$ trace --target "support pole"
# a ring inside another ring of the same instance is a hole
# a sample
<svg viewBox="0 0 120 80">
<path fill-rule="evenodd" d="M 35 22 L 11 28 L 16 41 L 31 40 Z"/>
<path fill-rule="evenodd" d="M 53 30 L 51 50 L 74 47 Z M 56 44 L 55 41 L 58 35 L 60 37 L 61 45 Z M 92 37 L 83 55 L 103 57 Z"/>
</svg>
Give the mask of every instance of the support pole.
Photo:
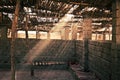
<svg viewBox="0 0 120 80">
<path fill-rule="evenodd" d="M 87 72 L 89 71 L 89 57 L 88 59 L 89 55 L 89 46 L 88 48 L 89 44 L 89 40 L 91 39 L 92 31 L 91 22 L 92 24 L 92 19 L 90 18 L 86 18 L 84 19 L 83 30 L 83 48 L 84 46 L 83 53 L 84 61 L 83 66 L 84 64 L 83 68 L 84 66 L 84 71 Z"/>
<path fill-rule="evenodd" d="M 113 15 L 112 26 L 113 24 L 112 31 L 112 42 L 115 43 L 120 43 L 120 1 L 118 0 L 117 0 L 113 1 L 112 11 L 113 13 L 112 17 Z"/>
<path fill-rule="evenodd" d="M 26 14 L 25 28 L 26 38 L 27 40 L 29 38 L 28 33 L 28 27 L 29 15 Z"/>
<path fill-rule="evenodd" d="M 69 26 L 66 26 L 65 29 L 65 35 L 64 33 L 65 37 L 65 40 L 69 40 L 69 35 L 70 29 L 69 31 Z"/>
<path fill-rule="evenodd" d="M 49 41 L 50 37 L 50 32 L 47 32 L 47 38 Z"/>
<path fill-rule="evenodd" d="M 34 76 L 34 67 L 33 69 L 34 64 L 31 68 L 31 74 L 29 75 Z"/>
<path fill-rule="evenodd" d="M 2 23 L 2 12 L 0 12 L 0 23 Z"/>
<path fill-rule="evenodd" d="M 72 40 L 77 40 L 77 25 L 73 25 L 72 28 Z"/>
<path fill-rule="evenodd" d="M 26 18 L 25 25 L 25 30 L 26 40 L 26 44 L 27 50 L 29 48 L 28 41 L 29 36 L 28 31 L 28 26 L 29 16 L 30 15 L 26 14 Z"/>
<path fill-rule="evenodd" d="M 16 27 L 18 22 L 18 18 L 20 5 L 20 0 L 17 0 L 15 12 L 14 17 L 12 24 L 12 30 L 11 39 L 12 37 L 11 42 L 11 48 L 10 52 L 11 56 L 11 80 L 15 80 L 15 46 L 16 32 Z"/>
<path fill-rule="evenodd" d="M 119 55 L 120 53 L 119 53 L 120 39 L 120 0 L 114 0 L 112 3 L 112 41 L 111 52 L 110 56 L 111 54 L 111 61 L 110 72 L 111 70 L 110 74 L 111 72 L 110 76 L 111 80 L 120 80 L 120 75 L 119 77 L 120 73 L 120 67 L 119 62 L 120 64 L 120 59 Z"/>
</svg>

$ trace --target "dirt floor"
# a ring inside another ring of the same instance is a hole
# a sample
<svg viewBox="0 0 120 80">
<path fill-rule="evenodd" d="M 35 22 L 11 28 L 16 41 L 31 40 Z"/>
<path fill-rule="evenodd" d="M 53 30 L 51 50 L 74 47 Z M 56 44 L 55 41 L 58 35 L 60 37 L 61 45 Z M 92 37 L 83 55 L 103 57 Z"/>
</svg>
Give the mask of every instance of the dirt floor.
<svg viewBox="0 0 120 80">
<path fill-rule="evenodd" d="M 75 80 L 70 72 L 65 70 L 35 70 L 34 72 L 34 76 L 31 76 L 30 71 L 16 71 L 16 80 Z M 10 72 L 10 71 L 0 71 L 0 80 L 10 80 L 10 75 L 11 77 Z"/>
</svg>

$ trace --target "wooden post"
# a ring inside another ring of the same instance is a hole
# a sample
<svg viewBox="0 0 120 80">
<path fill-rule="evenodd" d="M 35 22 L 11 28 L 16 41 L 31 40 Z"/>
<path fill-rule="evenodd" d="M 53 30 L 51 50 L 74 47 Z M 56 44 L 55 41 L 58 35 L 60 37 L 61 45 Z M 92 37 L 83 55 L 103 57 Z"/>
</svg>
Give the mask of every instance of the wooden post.
<svg viewBox="0 0 120 80">
<path fill-rule="evenodd" d="M 92 19 L 90 18 L 86 18 L 84 19 L 83 30 L 83 42 L 84 52 L 83 50 L 84 63 L 82 64 L 84 64 L 83 68 L 84 66 L 84 71 L 87 71 L 85 72 L 89 71 L 89 58 L 88 60 L 89 52 L 89 46 L 88 48 L 89 44 L 89 40 L 91 39 L 92 31 L 91 22 L 92 24 Z"/>
<path fill-rule="evenodd" d="M 64 36 L 65 32 L 65 29 L 64 29 L 62 30 L 61 31 L 61 39 L 64 40 L 65 40 L 65 34 Z"/>
<path fill-rule="evenodd" d="M 1 30 L 1 40 L 3 41 L 7 41 L 7 30 L 8 30 L 7 26 L 0 26 L 2 27 Z"/>
<path fill-rule="evenodd" d="M 107 40 L 106 39 L 106 34 L 104 30 L 103 35 L 103 41 Z"/>
<path fill-rule="evenodd" d="M 20 5 L 20 0 L 17 0 L 15 12 L 14 17 L 12 24 L 12 30 L 11 39 L 12 37 L 11 42 L 11 48 L 10 52 L 11 56 L 11 80 L 15 80 L 15 52 L 14 47 L 15 49 L 15 45 L 16 33 L 15 35 L 16 31 L 16 27 L 18 22 L 18 18 Z"/>
<path fill-rule="evenodd" d="M 25 25 L 25 30 L 26 40 L 26 44 L 27 50 L 29 48 L 28 41 L 29 36 L 28 35 L 28 27 L 29 15 L 26 14 L 26 18 Z"/>
<path fill-rule="evenodd" d="M 49 41 L 50 37 L 50 32 L 47 32 L 47 38 Z"/>
<path fill-rule="evenodd" d="M 34 76 L 34 70 L 33 66 L 35 65 L 32 65 L 31 70 L 31 74 L 29 75 Z"/>
<path fill-rule="evenodd" d="M 0 12 L 0 23 L 2 23 L 2 12 Z"/>
<path fill-rule="evenodd" d="M 26 39 L 28 39 L 28 24 L 29 18 L 27 14 L 26 15 L 25 27 Z"/>
<path fill-rule="evenodd" d="M 119 53 L 120 39 L 120 0 L 116 0 L 112 1 L 112 41 L 111 52 L 110 56 L 111 54 L 111 62 L 110 60 L 111 64 L 110 69 L 111 73 L 110 71 L 111 75 L 110 76 L 111 80 L 120 80 L 120 76 L 119 78 L 120 72 L 120 67 L 119 62 L 120 64 L 120 59 L 119 55 L 120 53 Z"/>
<path fill-rule="evenodd" d="M 36 39 L 40 39 L 40 34 L 38 28 L 38 24 L 36 27 Z"/>
<path fill-rule="evenodd" d="M 113 13 L 112 18 L 113 16 L 112 23 L 112 27 L 113 25 L 112 30 L 112 41 L 115 43 L 120 43 L 120 1 L 119 0 L 115 0 L 114 2 L 113 0 L 112 13 Z"/>
<path fill-rule="evenodd" d="M 72 28 L 72 40 L 77 40 L 77 25 L 73 25 Z"/>
<path fill-rule="evenodd" d="M 64 32 L 65 38 L 65 40 L 69 40 L 69 35 L 70 29 L 69 31 L 69 26 L 66 26 L 65 29 L 65 34 Z"/>
<path fill-rule="evenodd" d="M 95 40 L 97 40 L 97 32 L 95 32 Z"/>
</svg>

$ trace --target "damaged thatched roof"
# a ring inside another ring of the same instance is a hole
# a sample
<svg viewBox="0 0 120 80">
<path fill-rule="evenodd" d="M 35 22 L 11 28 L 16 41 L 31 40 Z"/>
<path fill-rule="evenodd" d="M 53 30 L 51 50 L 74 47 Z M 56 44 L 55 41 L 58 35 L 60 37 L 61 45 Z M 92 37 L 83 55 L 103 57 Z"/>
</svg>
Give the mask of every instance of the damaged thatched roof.
<svg viewBox="0 0 120 80">
<path fill-rule="evenodd" d="M 94 18 L 98 18 L 102 17 L 109 18 L 112 16 L 111 10 L 112 0 L 19 0 L 21 1 L 20 5 L 21 5 L 20 7 L 20 11 L 19 15 L 20 13 L 19 24 L 20 26 L 24 26 L 24 18 L 26 14 L 29 14 L 30 19 L 29 19 L 30 21 L 28 23 L 29 26 L 33 26 L 38 25 L 39 27 L 43 27 L 44 24 L 45 26 L 46 27 L 50 27 L 47 29 L 51 29 L 51 26 L 53 26 L 55 22 L 56 23 L 67 13 L 68 13 L 70 9 L 76 5 L 77 6 L 76 9 L 75 9 L 69 14 L 84 16 L 82 17 L 90 16 Z M 0 0 L 0 11 L 1 13 L 12 14 L 14 15 L 15 8 L 16 2 L 18 0 Z M 45 18 L 47 19 L 44 19 Z"/>
</svg>

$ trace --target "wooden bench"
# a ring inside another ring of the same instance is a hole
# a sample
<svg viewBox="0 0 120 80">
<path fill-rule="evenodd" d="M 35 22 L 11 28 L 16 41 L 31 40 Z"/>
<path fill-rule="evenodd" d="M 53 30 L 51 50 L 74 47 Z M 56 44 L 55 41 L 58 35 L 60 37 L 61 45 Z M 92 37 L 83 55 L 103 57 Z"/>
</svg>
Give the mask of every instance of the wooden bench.
<svg viewBox="0 0 120 80">
<path fill-rule="evenodd" d="M 31 65 L 31 76 L 34 76 L 34 71 L 35 69 L 46 70 L 44 69 L 49 70 L 49 69 L 52 70 L 50 69 L 59 70 L 67 70 L 69 67 L 69 61 L 67 60 L 65 60 L 61 58 L 60 60 L 60 58 L 58 59 L 57 57 L 55 61 L 55 57 L 54 59 L 50 59 L 40 60 L 34 60 Z"/>
</svg>

